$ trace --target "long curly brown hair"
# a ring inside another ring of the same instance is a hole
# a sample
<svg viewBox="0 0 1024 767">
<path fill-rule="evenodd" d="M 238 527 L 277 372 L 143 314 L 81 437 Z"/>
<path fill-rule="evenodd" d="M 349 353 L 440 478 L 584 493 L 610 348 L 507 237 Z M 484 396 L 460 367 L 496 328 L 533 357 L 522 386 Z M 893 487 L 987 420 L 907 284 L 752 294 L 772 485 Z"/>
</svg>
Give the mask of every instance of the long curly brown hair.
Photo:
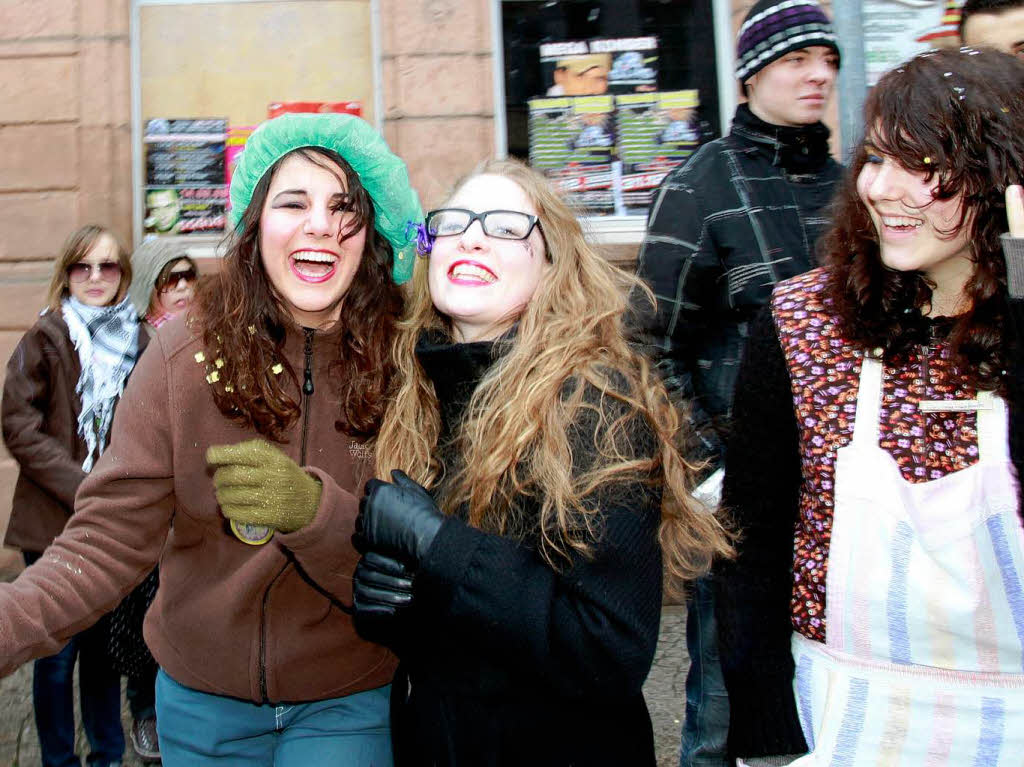
<svg viewBox="0 0 1024 767">
<path fill-rule="evenodd" d="M 886 357 L 896 356 L 923 340 L 922 308 L 930 306 L 934 285 L 921 272 L 889 270 L 881 261 L 877 233 L 855 184 L 867 160 L 865 142 L 907 169 L 937 179 L 936 199 L 947 200 L 962 194 L 960 218 L 953 232 L 967 226 L 974 270 L 964 289 L 968 310 L 954 319 L 948 340 L 955 364 L 969 382 L 981 389 L 1001 390 L 1006 358 L 1001 330 L 1005 311 L 1005 266 L 998 237 L 1007 227 L 1004 197 L 1006 186 L 1024 181 L 1024 62 L 1001 53 L 968 49 L 924 53 L 886 74 L 871 91 L 865 105 L 866 141 L 858 148 L 836 202 L 833 226 L 824 241 L 829 276 L 827 294 L 848 338 L 864 348 L 883 347 Z"/>
<path fill-rule="evenodd" d="M 440 506 L 449 514 L 465 506 L 470 524 L 485 530 L 517 537 L 526 532 L 517 518 L 517 505 L 524 496 L 537 499 L 540 509 L 537 525 L 541 555 L 554 567 L 576 553 L 587 557 L 600 534 L 601 511 L 591 504 L 595 489 L 639 479 L 653 483 L 663 492 L 659 536 L 669 591 L 683 581 L 707 572 L 715 558 L 731 556 L 731 539 L 718 520 L 692 498 L 694 471 L 679 445 L 688 432 L 661 382 L 647 360 L 630 345 L 625 324 L 631 290 L 653 298 L 634 276 L 613 266 L 586 241 L 577 216 L 538 172 L 514 160 L 497 160 L 483 164 L 474 174 L 498 175 L 515 181 L 536 205 L 552 268 L 518 319 L 518 327 L 507 353 L 486 373 L 471 398 L 456 440 L 464 463 L 454 476 L 445 477 L 437 459 L 441 415 L 434 387 L 414 354 L 417 340 L 426 329 L 451 337 L 450 320 L 435 309 L 428 288 L 426 259 L 417 260 L 407 310 L 394 346 L 395 390 L 376 445 L 379 477 L 398 467 L 426 486 L 440 489 Z M 590 421 L 595 459 L 581 471 L 574 465 L 571 433 Z M 652 455 L 630 442 L 639 419 L 645 422 L 654 438 Z M 587 389 L 598 394 L 597 405 L 585 396 Z"/>
<path fill-rule="evenodd" d="M 202 328 L 203 342 L 209 354 L 225 360 L 221 383 L 211 387 L 219 410 L 230 420 L 251 428 L 270 439 L 281 442 L 288 427 L 300 416 L 300 404 L 284 385 L 298 392 L 298 375 L 283 354 L 287 326 L 295 324 L 280 303 L 262 265 L 260 246 L 261 214 L 273 176 L 286 159 L 296 153 L 334 173 L 327 160 L 343 170 L 352 219 L 351 225 L 339 235 L 342 241 L 366 227 L 367 235 L 361 263 L 345 296 L 340 320 L 336 328 L 337 358 L 331 362 L 332 380 L 340 406 L 335 428 L 350 435 L 369 436 L 376 433 L 383 413 L 387 386 L 393 370 L 389 351 L 403 304 L 401 292 L 391 278 L 393 251 L 387 240 L 376 231 L 373 203 L 352 167 L 338 153 L 319 147 L 299 148 L 279 159 L 260 179 L 241 221 L 241 230 L 228 247 L 220 273 L 202 285 L 197 294 L 195 316 Z M 286 375 L 272 375 L 271 367 L 280 362 Z"/>
</svg>

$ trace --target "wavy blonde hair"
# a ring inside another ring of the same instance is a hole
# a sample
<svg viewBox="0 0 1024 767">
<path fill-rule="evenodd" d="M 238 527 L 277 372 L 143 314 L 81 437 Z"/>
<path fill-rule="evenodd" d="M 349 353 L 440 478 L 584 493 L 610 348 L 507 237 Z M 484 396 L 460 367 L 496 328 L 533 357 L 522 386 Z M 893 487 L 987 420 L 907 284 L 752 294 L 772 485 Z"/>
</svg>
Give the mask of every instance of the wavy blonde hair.
<svg viewBox="0 0 1024 767">
<path fill-rule="evenodd" d="M 646 358 L 629 345 L 625 319 L 631 294 L 654 298 L 637 278 L 610 264 L 587 243 L 575 214 L 538 172 L 512 159 L 486 162 L 457 186 L 478 175 L 497 175 L 516 182 L 536 206 L 552 266 L 521 314 L 507 352 L 488 370 L 474 392 L 455 436 L 455 448 L 464 459 L 454 474 L 445 477 L 436 452 L 441 422 L 434 387 L 415 357 L 415 345 L 425 329 L 451 334 L 450 322 L 433 306 L 427 285 L 428 260 L 418 259 L 393 354 L 396 373 L 392 400 L 380 430 L 376 452 L 379 477 L 398 467 L 425 486 L 439 488 L 439 504 L 447 514 L 466 506 L 470 525 L 495 533 L 522 536 L 535 524 L 542 556 L 555 568 L 574 552 L 587 556 L 599 534 L 600 509 L 588 506 L 588 499 L 599 487 L 641 481 L 662 489 L 660 538 L 667 586 L 674 590 L 678 583 L 706 573 L 715 557 L 731 555 L 730 538 L 719 522 L 690 496 L 694 467 L 683 458 L 681 417 Z M 573 432 L 594 441 L 594 458 L 573 462 Z M 630 444 L 641 417 L 657 442 L 652 452 Z M 517 517 L 517 502 L 525 495 L 540 505 L 539 523 Z"/>
</svg>

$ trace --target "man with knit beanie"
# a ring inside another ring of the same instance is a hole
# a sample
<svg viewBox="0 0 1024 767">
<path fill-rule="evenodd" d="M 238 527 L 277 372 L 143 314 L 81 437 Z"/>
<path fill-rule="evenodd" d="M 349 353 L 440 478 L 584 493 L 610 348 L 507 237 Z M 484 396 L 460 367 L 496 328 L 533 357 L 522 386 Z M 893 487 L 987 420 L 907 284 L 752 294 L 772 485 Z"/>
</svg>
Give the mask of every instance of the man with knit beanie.
<svg viewBox="0 0 1024 767">
<path fill-rule="evenodd" d="M 724 437 L 748 322 L 769 301 L 774 284 L 814 267 L 814 244 L 827 225 L 827 209 L 842 169 L 829 154 L 829 130 L 821 121 L 835 85 L 839 64 L 839 51 L 832 24 L 813 0 L 760 0 L 749 12 L 738 34 L 736 73 L 748 101 L 737 108 L 730 134 L 707 144 L 663 181 L 651 211 L 638 265 L 639 275 L 653 288 L 659 304 L 646 329 L 668 386 L 689 402 L 688 416 L 696 435 L 698 457 L 708 460 L 698 493 L 712 508 L 717 505 L 722 473 Z M 712 581 L 704 578 L 696 583 L 688 604 L 687 646 L 691 657 L 680 766 L 728 765 L 726 748 L 730 709 L 718 657 Z"/>
</svg>

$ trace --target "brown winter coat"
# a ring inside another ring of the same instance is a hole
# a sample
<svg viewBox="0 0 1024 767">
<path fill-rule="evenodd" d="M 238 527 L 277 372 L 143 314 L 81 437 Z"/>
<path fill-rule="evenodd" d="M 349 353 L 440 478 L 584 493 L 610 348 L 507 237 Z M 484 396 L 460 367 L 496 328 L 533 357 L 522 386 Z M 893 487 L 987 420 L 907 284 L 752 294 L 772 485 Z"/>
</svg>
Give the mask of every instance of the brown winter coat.
<svg viewBox="0 0 1024 767">
<path fill-rule="evenodd" d="M 81 467 L 87 453 L 86 444 L 78 433 L 77 420 L 81 410 L 81 401 L 75 390 L 81 373 L 81 366 L 66 324 L 59 312 L 47 311 L 22 337 L 7 365 L 2 402 L 2 423 L 4 443 L 20 467 L 13 497 L 11 517 L 3 544 L 31 552 L 42 552 L 64 528 L 73 511 L 75 494 L 85 475 Z M 139 352 L 147 345 L 148 337 L 139 333 Z"/>
<path fill-rule="evenodd" d="M 347 695 L 387 684 L 394 673 L 395 659 L 386 649 L 358 638 L 349 617 L 352 575 L 358 557 L 350 542 L 361 489 L 372 464 L 366 447 L 335 429 L 338 406 L 330 384 L 329 356 L 336 357 L 336 343 L 318 334 L 313 345 L 313 394 L 302 401 L 303 412 L 280 448 L 323 482 L 321 504 L 311 524 L 291 534 L 278 534 L 265 546 L 250 546 L 233 537 L 217 504 L 205 453 L 210 445 L 241 442 L 259 435 L 225 419 L 215 405 L 206 378 L 208 360 L 196 362 L 201 345 L 179 318 L 162 326 L 134 371 L 116 414 L 110 446 L 80 488 L 74 517 L 43 559 L 11 584 L 0 584 L 0 674 L 6 674 L 29 659 L 55 652 L 61 644 L 114 607 L 159 561 L 161 586 L 145 620 L 144 637 L 160 667 L 179 683 L 198 690 L 258 702 L 302 702 Z M 304 365 L 303 334 L 298 327 L 288 332 L 285 355 L 301 379 Z M 303 396 L 290 380 L 293 397 Z"/>
</svg>

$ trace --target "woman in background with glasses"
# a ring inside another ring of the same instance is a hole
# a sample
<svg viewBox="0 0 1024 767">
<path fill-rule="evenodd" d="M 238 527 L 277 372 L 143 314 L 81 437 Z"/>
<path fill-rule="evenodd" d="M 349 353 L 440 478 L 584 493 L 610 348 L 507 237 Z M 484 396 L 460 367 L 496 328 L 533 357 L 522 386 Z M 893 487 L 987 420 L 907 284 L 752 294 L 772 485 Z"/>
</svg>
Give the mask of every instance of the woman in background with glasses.
<svg viewBox="0 0 1024 767">
<path fill-rule="evenodd" d="M 2 404 L 2 422 L 5 444 L 19 466 L 10 522 L 3 544 L 21 549 L 27 566 L 33 563 L 62 530 L 72 513 L 77 488 L 106 445 L 115 405 L 146 340 L 126 291 L 131 279 L 131 264 L 110 231 L 90 224 L 72 233 L 55 265 L 46 310 L 22 338 L 7 365 Z M 78 657 L 82 717 L 91 752 L 88 758 L 90 765 L 120 764 L 125 743 L 120 720 L 120 677 L 108 661 L 106 619 L 76 635 L 58 654 L 35 661 L 32 693 L 43 766 L 77 764 L 73 702 L 73 670 Z"/>
<path fill-rule="evenodd" d="M 655 765 L 652 727 L 641 689 L 656 647 L 665 575 L 675 583 L 706 572 L 713 558 L 731 551 L 725 534 L 714 517 L 696 506 L 689 494 L 691 472 L 679 449 L 680 419 L 649 364 L 627 344 L 624 322 L 628 291 L 642 288 L 633 277 L 612 266 L 586 242 L 576 217 L 542 176 L 517 161 L 491 162 L 459 186 L 445 208 L 429 212 L 421 238 L 410 298 L 395 348 L 395 385 L 377 445 L 377 476 L 394 480 L 368 482 L 354 541 L 364 553 L 354 578 L 356 630 L 396 651 L 402 663 L 393 688 L 393 739 L 397 765 Z"/>
<path fill-rule="evenodd" d="M 160 762 L 160 755 L 156 717 L 155 686 L 158 667 L 143 639 L 142 628 L 144 616 L 156 593 L 159 583 L 159 570 L 155 568 L 111 614 L 110 637 L 110 651 L 112 662 L 119 672 L 127 677 L 126 696 L 132 718 L 130 741 L 137 756 L 145 763 Z M 152 238 L 142 243 L 131 255 L 132 276 L 128 294 L 147 337 L 152 337 L 161 325 L 185 311 L 193 299 L 199 270 L 180 242 L 170 238 Z"/>
<path fill-rule="evenodd" d="M 128 292 L 140 318 L 145 319 L 150 335 L 165 322 L 186 310 L 193 298 L 198 277 L 197 265 L 187 254 L 183 245 L 172 239 L 153 238 L 144 242 L 136 249 L 131 258 L 133 276 Z"/>
</svg>

